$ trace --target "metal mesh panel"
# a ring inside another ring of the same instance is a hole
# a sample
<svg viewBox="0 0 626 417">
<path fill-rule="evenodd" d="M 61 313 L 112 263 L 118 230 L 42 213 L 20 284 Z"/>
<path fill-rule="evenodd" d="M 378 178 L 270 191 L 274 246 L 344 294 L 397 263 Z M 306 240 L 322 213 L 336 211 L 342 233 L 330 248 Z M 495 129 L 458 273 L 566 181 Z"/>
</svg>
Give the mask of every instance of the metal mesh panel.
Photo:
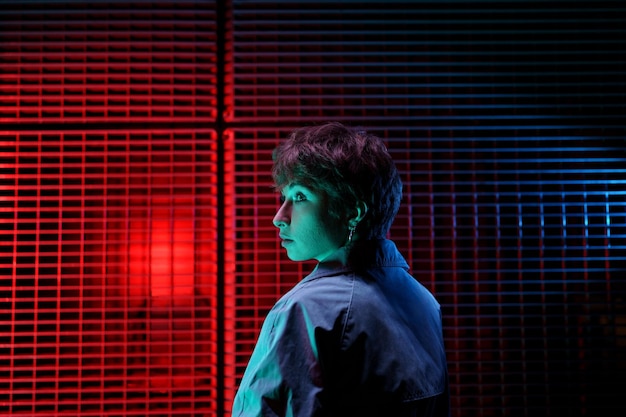
<svg viewBox="0 0 626 417">
<path fill-rule="evenodd" d="M 4 2 L 0 7 L 2 16 L 1 47 L 0 117 L 6 122 L 21 123 L 100 123 L 186 121 L 214 121 L 216 117 L 216 34 L 215 6 L 210 2 L 55 2 L 27 2 Z"/>
<path fill-rule="evenodd" d="M 19 133 L 4 133 L 0 137 L 6 191 L 2 206 L 2 296 L 2 409 L 12 414 L 153 415 L 182 411 L 201 414 L 216 409 L 217 348 L 216 163 L 216 139 L 213 131 L 133 131 L 122 132 L 90 131 Z"/>
<path fill-rule="evenodd" d="M 233 1 L 232 89 L 226 90 L 227 104 L 233 123 L 258 126 L 253 134 L 241 132 L 235 136 L 235 155 L 254 176 L 269 171 L 270 145 L 293 127 L 332 119 L 366 127 L 384 137 L 403 174 L 405 197 L 391 234 L 407 257 L 417 278 L 433 290 L 443 305 L 450 367 L 453 415 L 594 415 L 601 410 L 617 409 L 617 390 L 602 374 L 621 380 L 624 367 L 623 309 L 619 292 L 623 290 L 625 228 L 623 131 L 624 91 L 624 7 L 616 2 L 593 3 L 527 2 L 374 2 L 306 2 Z M 285 275 L 295 283 L 307 270 L 295 270 L 282 256 L 272 232 L 272 191 L 259 188 L 266 180 L 251 180 L 244 192 L 255 197 L 241 207 L 241 219 L 267 219 L 238 229 L 253 240 L 240 244 L 255 291 L 238 296 L 242 311 L 255 310 L 249 325 L 258 327 L 267 307 L 285 291 Z M 253 343 L 255 333 L 242 333 L 242 342 Z M 265 274 L 267 263 L 276 265 Z"/>
<path fill-rule="evenodd" d="M 622 2 L 496 1 L 225 1 L 70 1 L 61 3 L 29 0 L 0 3 L 0 192 L 0 262 L 2 301 L 0 309 L 0 413 L 15 415 L 229 415 L 232 399 L 263 319 L 273 302 L 313 267 L 286 260 L 271 222 L 278 201 L 270 183 L 271 149 L 294 127 L 333 119 L 363 126 L 385 138 L 404 180 L 404 201 L 391 233 L 416 275 L 443 303 L 454 416 L 570 415 L 620 414 L 619 391 L 626 381 L 624 287 L 626 236 L 626 189 L 623 116 L 626 105 L 626 9 Z"/>
</svg>

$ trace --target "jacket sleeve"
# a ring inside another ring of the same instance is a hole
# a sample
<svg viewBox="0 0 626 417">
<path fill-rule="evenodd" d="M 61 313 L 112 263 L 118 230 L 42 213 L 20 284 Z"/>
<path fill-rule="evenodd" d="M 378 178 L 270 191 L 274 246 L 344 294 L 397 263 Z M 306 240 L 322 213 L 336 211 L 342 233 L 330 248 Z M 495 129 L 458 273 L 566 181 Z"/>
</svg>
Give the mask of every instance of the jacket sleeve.
<svg viewBox="0 0 626 417">
<path fill-rule="evenodd" d="M 258 340 L 243 377 L 234 401 L 232 417 L 256 417 L 281 416 L 310 417 L 323 415 L 318 398 L 322 391 L 321 375 L 315 338 L 315 327 L 307 310 L 302 305 L 295 303 L 283 302 L 276 305 L 268 315 L 262 327 Z"/>
</svg>

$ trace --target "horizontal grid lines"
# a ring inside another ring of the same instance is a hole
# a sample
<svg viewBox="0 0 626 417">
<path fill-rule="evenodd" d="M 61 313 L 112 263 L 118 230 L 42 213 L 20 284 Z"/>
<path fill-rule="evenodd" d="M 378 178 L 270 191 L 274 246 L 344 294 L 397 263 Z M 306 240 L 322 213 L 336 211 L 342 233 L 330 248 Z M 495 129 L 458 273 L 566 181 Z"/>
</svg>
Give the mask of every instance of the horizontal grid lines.
<svg viewBox="0 0 626 417">
<path fill-rule="evenodd" d="M 216 31 L 214 6 L 211 2 L 173 3 L 152 2 L 149 7 L 135 7 L 121 3 L 95 3 L 90 5 L 78 3 L 59 5 L 50 3 L 34 8 L 10 7 L 9 3 L 0 9 L 3 23 L 1 54 L 0 118 L 17 123 L 136 122 L 181 121 L 214 121 L 216 117 Z"/>
<path fill-rule="evenodd" d="M 293 128 L 333 119 L 361 126 L 385 138 L 404 181 L 404 199 L 391 233 L 416 277 L 434 292 L 443 305 L 454 416 L 570 415 L 614 414 L 626 365 L 623 303 L 626 242 L 626 179 L 624 172 L 625 45 L 626 11 L 623 2 L 506 1 L 297 1 L 73 1 L 61 3 L 27 0 L 0 4 L 0 148 L 0 262 L 2 302 L 0 310 L 0 412 L 29 415 L 217 415 L 228 412 L 263 319 L 272 304 L 314 266 L 288 261 L 271 222 L 279 203 L 270 179 L 271 151 Z"/>
<path fill-rule="evenodd" d="M 416 277 L 435 292 L 443 306 L 448 340 L 454 411 L 466 415 L 513 415 L 518 412 L 579 415 L 614 406 L 614 392 L 591 367 L 607 367 L 593 356 L 617 358 L 623 366 L 620 301 L 614 290 L 623 285 L 618 277 L 625 271 L 624 141 L 625 11 L 620 3 L 509 2 L 506 7 L 494 2 L 361 2 L 357 3 L 233 1 L 232 87 L 227 88 L 230 122 L 279 132 L 279 128 L 319 123 L 331 119 L 362 126 L 385 137 L 404 178 L 404 201 L 390 234 L 407 257 Z M 278 256 L 277 271 L 284 267 L 270 224 L 253 226 L 249 251 L 260 250 L 269 261 L 257 260 L 255 277 L 271 279 L 272 273 L 259 273 Z M 266 206 L 268 221 L 274 214 L 271 191 L 264 193 L 250 181 L 250 219 Z M 269 306 L 283 286 L 277 275 L 273 283 L 263 281 L 262 290 L 271 294 L 262 300 L 242 292 L 240 305 Z M 258 169 L 269 170 L 270 153 L 254 149 L 256 139 L 236 157 L 255 159 Z M 296 280 L 307 271 L 284 271 Z M 257 308 L 259 318 L 265 309 Z"/>
<path fill-rule="evenodd" d="M 371 3 L 352 8 L 330 3 L 273 3 L 261 2 L 235 2 L 233 29 L 233 121 L 350 119 L 402 124 L 402 120 L 420 120 L 433 127 L 477 123 L 509 126 L 531 123 L 557 123 L 563 119 L 583 120 L 590 117 L 619 116 L 619 104 L 610 104 L 610 99 L 598 109 L 598 87 L 614 84 L 623 85 L 624 47 L 618 36 L 624 33 L 622 16 L 606 6 L 562 7 L 549 2 L 518 3 L 507 9 L 495 7 L 491 2 L 475 3 L 470 7 L 459 2 L 439 2 L 389 3 L 384 7 Z M 618 96 L 620 91 L 607 91 L 609 95 Z"/>
<path fill-rule="evenodd" d="M 13 412 L 145 415 L 159 415 L 164 408 L 200 413 L 216 409 L 217 347 L 217 291 L 216 218 L 217 156 L 214 130 L 74 131 L 4 132 L 0 138 L 5 195 L 2 206 L 2 217 L 14 223 L 1 231 L 3 247 L 9 249 L 0 266 L 12 278 L 3 282 L 2 291 L 5 296 L 2 309 L 3 347 L 1 357 L 8 365 L 2 379 L 3 401 Z"/>
</svg>

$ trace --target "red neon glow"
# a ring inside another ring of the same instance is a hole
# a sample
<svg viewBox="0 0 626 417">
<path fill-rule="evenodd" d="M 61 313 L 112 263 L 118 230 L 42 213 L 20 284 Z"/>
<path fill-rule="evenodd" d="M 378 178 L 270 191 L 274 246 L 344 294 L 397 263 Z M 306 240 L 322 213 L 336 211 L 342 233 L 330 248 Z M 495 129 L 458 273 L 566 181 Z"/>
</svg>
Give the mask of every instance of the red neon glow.
<svg viewBox="0 0 626 417">
<path fill-rule="evenodd" d="M 191 206 L 183 202 L 174 208 L 168 200 L 152 199 L 153 206 L 149 211 L 142 210 L 136 211 L 131 222 L 129 260 L 129 291 L 132 299 L 150 297 L 150 304 L 163 306 L 170 305 L 191 305 L 193 301 L 194 289 L 194 240 L 192 211 Z M 150 218 L 145 219 L 148 211 Z M 163 207 L 166 201 L 168 206 Z"/>
</svg>

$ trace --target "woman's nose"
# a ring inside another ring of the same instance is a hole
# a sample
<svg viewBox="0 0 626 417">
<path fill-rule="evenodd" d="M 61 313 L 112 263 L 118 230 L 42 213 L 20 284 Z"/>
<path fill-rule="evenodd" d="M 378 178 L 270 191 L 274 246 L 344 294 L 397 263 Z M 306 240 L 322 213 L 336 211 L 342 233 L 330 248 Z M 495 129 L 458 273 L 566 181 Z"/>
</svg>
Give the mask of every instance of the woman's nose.
<svg viewBox="0 0 626 417">
<path fill-rule="evenodd" d="M 279 208 L 275 215 L 273 219 L 273 223 L 275 227 L 280 228 L 284 227 L 289 224 L 290 218 L 289 220 L 289 215 L 287 206 L 287 202 L 284 202 Z"/>
</svg>

